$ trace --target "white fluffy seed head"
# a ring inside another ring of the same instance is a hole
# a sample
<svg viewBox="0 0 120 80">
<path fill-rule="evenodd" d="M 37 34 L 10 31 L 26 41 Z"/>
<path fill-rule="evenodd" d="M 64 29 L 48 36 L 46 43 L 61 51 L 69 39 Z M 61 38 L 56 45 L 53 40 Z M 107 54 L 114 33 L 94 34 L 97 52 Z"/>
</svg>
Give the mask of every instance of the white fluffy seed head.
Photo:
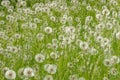
<svg viewBox="0 0 120 80">
<path fill-rule="evenodd" d="M 103 19 L 103 15 L 101 14 L 96 14 L 96 19 L 102 21 Z"/>
<path fill-rule="evenodd" d="M 21 1 L 20 5 L 21 3 L 21 6 L 26 6 L 27 5 L 26 1 Z"/>
<path fill-rule="evenodd" d="M 36 23 L 40 23 L 40 19 L 38 18 L 34 18 L 34 22 Z"/>
<path fill-rule="evenodd" d="M 47 71 L 47 67 L 48 68 L 50 64 L 45 64 L 44 66 L 44 70 Z"/>
<path fill-rule="evenodd" d="M 25 68 L 23 72 L 24 76 L 29 77 L 33 77 L 34 75 L 34 70 L 32 68 L 28 67 L 26 68 Z"/>
<path fill-rule="evenodd" d="M 109 72 L 111 75 L 117 75 L 118 73 L 117 69 L 115 68 L 111 68 Z"/>
<path fill-rule="evenodd" d="M 53 31 L 51 27 L 45 27 L 44 32 L 48 34 L 51 34 Z"/>
<path fill-rule="evenodd" d="M 66 34 L 73 33 L 75 32 L 75 28 L 72 26 L 68 26 L 70 27 L 65 27 L 65 32 Z"/>
<path fill-rule="evenodd" d="M 1 3 L 2 6 L 6 7 L 10 5 L 10 1 L 8 0 L 3 0 Z"/>
<path fill-rule="evenodd" d="M 15 35 L 14 33 L 14 38 L 16 39 L 20 39 L 21 38 L 21 34 L 16 33 Z"/>
<path fill-rule="evenodd" d="M 42 79 L 45 80 L 53 80 L 53 77 L 51 75 L 47 75 Z"/>
<path fill-rule="evenodd" d="M 55 74 L 57 70 L 57 66 L 55 65 L 50 65 L 48 68 L 47 72 L 51 74 Z"/>
<path fill-rule="evenodd" d="M 38 33 L 36 36 L 37 40 L 41 41 L 42 40 L 44 39 L 44 34 L 42 33 Z"/>
<path fill-rule="evenodd" d="M 114 64 L 118 64 L 120 62 L 119 57 L 116 56 L 112 56 L 111 58 L 111 62 Z"/>
<path fill-rule="evenodd" d="M 110 13 L 111 12 L 107 9 L 104 9 L 102 12 L 102 14 L 108 16 Z"/>
<path fill-rule="evenodd" d="M 89 47 L 87 42 L 81 42 L 79 46 L 82 50 L 87 50 Z"/>
<path fill-rule="evenodd" d="M 105 45 L 108 45 L 110 42 L 110 40 L 106 38 L 104 38 L 102 43 Z"/>
<path fill-rule="evenodd" d="M 6 71 L 5 76 L 6 79 L 15 79 L 16 77 L 16 75 L 15 71 L 11 70 L 7 70 L 9 71 Z"/>
<path fill-rule="evenodd" d="M 58 56 L 55 52 L 51 52 L 50 55 L 51 58 L 53 59 L 57 59 L 58 57 Z"/>
<path fill-rule="evenodd" d="M 101 36 L 97 36 L 96 41 L 100 43 L 103 41 L 103 37 Z"/>
<path fill-rule="evenodd" d="M 50 74 L 55 74 L 57 71 L 57 65 L 53 64 L 46 64 L 44 67 L 45 71 L 46 71 Z"/>
<path fill-rule="evenodd" d="M 109 31 L 110 30 L 114 27 L 113 26 L 109 21 L 106 25 L 106 27 Z"/>
<path fill-rule="evenodd" d="M 103 80 L 109 80 L 108 77 L 103 77 Z"/>
<path fill-rule="evenodd" d="M 4 74 L 10 69 L 8 67 L 4 67 L 2 70 L 2 71 Z"/>
<path fill-rule="evenodd" d="M 29 26 L 31 29 L 36 29 L 37 28 L 37 24 L 35 23 L 30 23 Z"/>
<path fill-rule="evenodd" d="M 103 63 L 104 63 L 104 65 L 108 67 L 113 65 L 112 64 L 112 63 L 110 59 L 105 59 Z"/>
<path fill-rule="evenodd" d="M 45 60 L 45 56 L 42 54 L 36 54 L 35 57 L 35 61 L 39 63 L 41 63 Z"/>
</svg>

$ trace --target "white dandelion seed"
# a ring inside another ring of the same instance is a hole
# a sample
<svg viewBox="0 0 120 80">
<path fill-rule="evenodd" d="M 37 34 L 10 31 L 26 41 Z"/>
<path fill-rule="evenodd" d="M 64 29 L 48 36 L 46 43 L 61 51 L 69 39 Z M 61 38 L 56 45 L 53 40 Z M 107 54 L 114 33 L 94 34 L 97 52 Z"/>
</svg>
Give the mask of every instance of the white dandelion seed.
<svg viewBox="0 0 120 80">
<path fill-rule="evenodd" d="M 34 70 L 32 68 L 28 67 L 26 68 L 25 68 L 23 72 L 24 76 L 28 77 L 32 77 L 36 74 L 34 74 Z"/>
<path fill-rule="evenodd" d="M 41 54 L 36 54 L 35 57 L 35 61 L 39 63 L 42 63 L 45 59 L 45 55 Z"/>
<path fill-rule="evenodd" d="M 51 15 L 50 19 L 55 22 L 56 21 L 56 17 L 52 16 Z"/>
<path fill-rule="evenodd" d="M 89 48 L 88 43 L 86 42 L 81 42 L 79 46 L 81 49 L 86 50 Z"/>
<path fill-rule="evenodd" d="M 21 38 L 21 34 L 16 34 L 18 33 L 14 34 L 14 38 L 16 39 L 20 39 Z"/>
<path fill-rule="evenodd" d="M 58 48 L 58 45 L 56 44 L 52 44 L 52 48 L 55 50 L 59 49 Z"/>
<path fill-rule="evenodd" d="M 53 80 L 53 79 L 52 75 L 47 75 L 42 79 L 45 80 Z"/>
<path fill-rule="evenodd" d="M 106 25 L 106 27 L 109 31 L 110 30 L 114 27 L 113 26 L 109 21 Z"/>
<path fill-rule="evenodd" d="M 70 16 L 66 19 L 69 19 L 67 20 L 71 22 L 73 20 L 72 16 Z"/>
<path fill-rule="evenodd" d="M 7 70 L 9 71 L 6 71 L 5 76 L 6 79 L 15 79 L 16 77 L 16 75 L 15 71 L 11 70 Z"/>
<path fill-rule="evenodd" d="M 54 44 L 57 44 L 58 42 L 58 40 L 56 39 L 52 39 L 52 43 Z"/>
<path fill-rule="evenodd" d="M 40 41 L 44 39 L 44 34 L 42 33 L 38 33 L 36 36 L 36 38 Z"/>
<path fill-rule="evenodd" d="M 10 51 L 10 52 L 17 53 L 18 52 L 18 48 L 14 46 L 11 46 Z"/>
<path fill-rule="evenodd" d="M 92 8 L 89 4 L 87 7 L 86 5 L 86 10 L 88 10 L 88 11 L 92 10 Z"/>
<path fill-rule="evenodd" d="M 51 27 L 45 27 L 44 32 L 48 34 L 51 34 L 53 31 Z"/>
<path fill-rule="evenodd" d="M 118 5 L 118 2 L 113 0 L 111 0 L 113 5 L 116 6 Z"/>
<path fill-rule="evenodd" d="M 69 68 L 73 68 L 73 63 L 69 62 L 67 64 L 68 69 Z"/>
<path fill-rule="evenodd" d="M 25 7 L 27 5 L 26 1 L 21 1 L 21 3 L 20 4 Z"/>
<path fill-rule="evenodd" d="M 4 74 L 10 69 L 8 67 L 4 67 L 2 70 L 2 71 Z"/>
<path fill-rule="evenodd" d="M 118 73 L 117 69 L 115 68 L 111 68 L 109 72 L 110 74 L 116 76 Z"/>
<path fill-rule="evenodd" d="M 52 53 L 51 51 L 50 56 L 52 59 L 57 59 L 58 57 L 57 53 L 53 52 Z"/>
<path fill-rule="evenodd" d="M 57 65 L 53 64 L 48 64 L 44 66 L 44 68 L 47 72 L 51 74 L 55 74 L 57 71 Z"/>
<path fill-rule="evenodd" d="M 34 23 L 40 23 L 40 19 L 38 18 L 34 18 Z"/>
<path fill-rule="evenodd" d="M 111 12 L 107 9 L 104 9 L 102 12 L 102 14 L 108 16 L 110 13 Z"/>
<path fill-rule="evenodd" d="M 112 64 L 112 63 L 110 59 L 105 59 L 103 63 L 104 65 L 108 67 L 113 65 Z"/>
<path fill-rule="evenodd" d="M 52 48 L 52 44 L 50 43 L 49 43 L 45 46 L 49 49 Z"/>
<path fill-rule="evenodd" d="M 1 3 L 2 6 L 6 7 L 10 5 L 10 1 L 8 0 L 3 0 Z"/>
<path fill-rule="evenodd" d="M 36 29 L 37 28 L 37 24 L 35 23 L 30 23 L 29 26 L 31 29 Z"/>
<path fill-rule="evenodd" d="M 45 64 L 44 67 L 44 69 L 46 72 L 50 64 Z"/>
<path fill-rule="evenodd" d="M 120 62 L 119 57 L 116 56 L 112 56 L 111 58 L 111 62 L 114 64 L 118 64 Z"/>
<path fill-rule="evenodd" d="M 103 77 L 103 80 L 109 80 L 109 78 L 107 77 Z"/>
<path fill-rule="evenodd" d="M 103 40 L 102 44 L 105 45 L 109 45 L 110 44 L 110 40 L 106 38 L 103 38 Z"/>
<path fill-rule="evenodd" d="M 101 36 L 97 36 L 96 39 L 97 42 L 101 43 L 103 41 L 103 37 Z"/>
<path fill-rule="evenodd" d="M 101 14 L 96 14 L 96 16 L 97 20 L 98 20 L 102 21 L 103 17 L 103 15 Z"/>
</svg>

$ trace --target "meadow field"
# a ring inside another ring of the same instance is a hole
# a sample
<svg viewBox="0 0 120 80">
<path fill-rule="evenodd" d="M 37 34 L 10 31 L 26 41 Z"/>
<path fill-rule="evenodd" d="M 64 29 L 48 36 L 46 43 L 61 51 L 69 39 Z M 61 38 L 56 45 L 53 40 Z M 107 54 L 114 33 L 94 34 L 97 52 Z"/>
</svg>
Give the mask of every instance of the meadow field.
<svg viewBox="0 0 120 80">
<path fill-rule="evenodd" d="M 0 0 L 0 80 L 120 80 L 120 0 Z"/>
</svg>

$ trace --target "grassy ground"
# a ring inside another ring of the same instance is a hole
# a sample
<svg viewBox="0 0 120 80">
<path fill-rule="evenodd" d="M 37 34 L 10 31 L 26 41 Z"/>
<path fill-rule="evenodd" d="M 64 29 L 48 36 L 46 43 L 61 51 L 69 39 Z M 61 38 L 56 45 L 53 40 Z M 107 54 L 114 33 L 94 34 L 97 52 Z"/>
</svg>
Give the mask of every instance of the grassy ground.
<svg viewBox="0 0 120 80">
<path fill-rule="evenodd" d="M 82 79 L 78 79 L 82 77 L 86 80 L 119 80 L 120 78 L 120 67 L 119 63 L 115 63 L 119 60 L 120 56 L 120 39 L 116 38 L 117 31 L 118 33 L 119 31 L 119 20 L 119 16 L 112 15 L 113 11 L 118 14 L 119 12 L 120 0 L 115 1 L 119 4 L 117 5 L 113 4 L 114 2 L 112 3 L 108 0 L 105 3 L 101 2 L 103 0 L 74 0 L 72 1 L 79 1 L 77 2 L 71 2 L 72 0 L 62 0 L 59 2 L 56 0 L 55 4 L 57 4 L 55 8 L 54 6 L 50 8 L 50 12 L 46 12 L 42 11 L 35 14 L 29 14 L 24 13 L 24 11 L 21 13 L 16 11 L 19 7 L 20 8 L 23 10 L 27 8 L 30 8 L 30 10 L 34 11 L 33 6 L 36 2 L 41 3 L 44 5 L 49 2 L 49 4 L 53 4 L 53 1 L 45 0 L 25 0 L 27 4 L 25 7 L 19 6 L 21 7 L 15 5 L 19 2 L 16 0 L 10 0 L 11 6 L 14 6 L 13 12 L 8 12 L 9 7 L 0 6 L 0 14 L 4 13 L 4 17 L 0 16 L 0 44 L 1 44 L 0 49 L 0 80 L 6 80 L 6 79 L 2 71 L 3 68 L 6 67 L 15 71 L 17 75 L 15 79 L 16 80 L 24 80 L 27 78 L 20 78 L 17 73 L 20 68 L 30 67 L 34 69 L 39 69 L 35 72 L 35 76 L 33 77 L 28 78 L 28 80 L 43 80 L 43 79 L 47 74 L 52 75 L 53 79 L 56 80 L 76 80 L 76 79 L 70 79 L 71 74 L 72 75 L 76 75 L 78 80 L 84 80 Z M 44 65 L 46 64 L 53 64 L 57 65 L 57 72 L 54 74 L 50 74 L 44 70 Z M 35 57 L 37 53 L 41 53 L 45 55 L 45 60 L 41 63 L 36 62 Z M 109 59 L 111 60 L 113 56 L 116 56 L 117 61 L 115 62 L 110 66 L 105 66 L 104 63 L 105 59 Z M 100 42 L 97 42 L 96 39 L 99 35 L 103 37 L 103 39 L 107 38 L 110 42 L 108 43 L 104 42 L 104 40 Z M 30 28 L 30 25 L 23 26 L 28 28 L 22 28 L 22 25 L 26 23 L 35 23 L 37 26 L 37 28 Z M 66 27 L 71 27 L 72 25 L 75 30 L 75 32 L 66 33 L 65 30 Z M 103 10 L 103 6 L 106 6 L 110 13 L 108 16 L 102 14 Z M 48 33 L 43 30 L 48 26 L 50 26 L 53 30 L 51 34 L 46 34 Z M 36 36 L 39 32 L 40 33 L 44 34 L 44 37 L 40 42 Z M 6 48 L 10 46 L 11 47 L 17 47 L 18 52 L 10 51 Z M 61 55 L 56 59 L 54 59 L 50 57 L 51 52 L 55 52 L 55 55 Z M 88 46 L 85 50 L 79 46 L 83 43 L 82 42 L 86 42 Z M 97 11 L 103 16 L 101 22 L 99 19 L 101 18 L 96 19 Z M 117 75 L 112 74 L 112 71 L 110 74 L 110 70 L 114 67 L 117 71 Z M 106 25 L 107 23 L 111 23 L 112 27 L 112 29 L 107 29 Z M 103 28 L 96 29 L 96 28 L 98 24 L 103 24 Z M 14 36 L 16 33 L 21 35 L 22 36 L 18 39 L 14 37 Z M 36 18 L 41 19 L 39 23 L 34 22 L 34 18 Z M 14 17 L 14 19 L 7 19 L 5 18 L 9 15 L 10 15 Z M 62 22 L 61 19 L 62 17 L 67 15 L 66 20 Z M 92 9 L 87 11 L 86 7 L 88 6 L 90 5 Z M 58 43 L 57 44 L 53 42 L 52 43 L 53 39 L 57 39 Z M 57 19 L 53 21 L 49 18 L 54 17 Z M 87 16 L 88 17 L 93 17 L 92 18 L 91 20 L 88 18 L 88 21 L 86 21 Z M 59 39 L 60 35 L 64 36 L 62 40 Z M 51 45 L 50 49 L 47 46 L 49 42 Z M 58 47 L 59 48 L 55 49 L 54 45 L 57 45 Z M 65 38 L 69 39 L 68 41 L 64 42 Z M 91 51 L 93 47 L 97 51 Z M 72 18 L 71 22 L 68 17 L 72 17 Z M 2 21 L 6 22 L 3 25 L 1 22 Z M 75 38 L 71 39 L 70 36 L 74 37 L 75 34 Z M 69 44 L 67 43 L 70 39 L 71 42 Z M 86 4 L 81 4 L 85 1 L 86 1 Z M 63 9 L 60 9 L 61 6 L 64 7 Z M 1 32 L 5 32 L 3 36 Z M 25 18 L 25 20 L 24 20 L 19 18 Z M 47 6 L 43 6 L 44 9 Z M 69 67 L 68 64 L 72 64 Z M 109 79 L 105 79 L 106 76 Z M 1 3 L 3 1 L 1 0 L 0 0 Z M 64 10 L 66 8 L 65 7 L 68 9 Z"/>
</svg>

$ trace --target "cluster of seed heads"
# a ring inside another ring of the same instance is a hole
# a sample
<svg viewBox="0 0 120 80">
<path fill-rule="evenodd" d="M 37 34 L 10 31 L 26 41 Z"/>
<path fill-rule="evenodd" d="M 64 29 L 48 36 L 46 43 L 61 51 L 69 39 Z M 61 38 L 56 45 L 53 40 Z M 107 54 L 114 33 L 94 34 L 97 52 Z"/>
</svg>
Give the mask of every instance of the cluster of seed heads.
<svg viewBox="0 0 120 80">
<path fill-rule="evenodd" d="M 0 71 L 1 69 L 0 76 L 0 80 L 58 80 L 120 80 L 120 72 L 119 68 L 120 58 L 120 24 L 119 20 L 120 14 L 120 5 L 119 0 L 79 0 L 43 0 L 43 2 L 40 0 L 26 0 L 16 0 L 15 4 L 13 4 L 12 0 L 2 0 L 0 7 Z"/>
</svg>

